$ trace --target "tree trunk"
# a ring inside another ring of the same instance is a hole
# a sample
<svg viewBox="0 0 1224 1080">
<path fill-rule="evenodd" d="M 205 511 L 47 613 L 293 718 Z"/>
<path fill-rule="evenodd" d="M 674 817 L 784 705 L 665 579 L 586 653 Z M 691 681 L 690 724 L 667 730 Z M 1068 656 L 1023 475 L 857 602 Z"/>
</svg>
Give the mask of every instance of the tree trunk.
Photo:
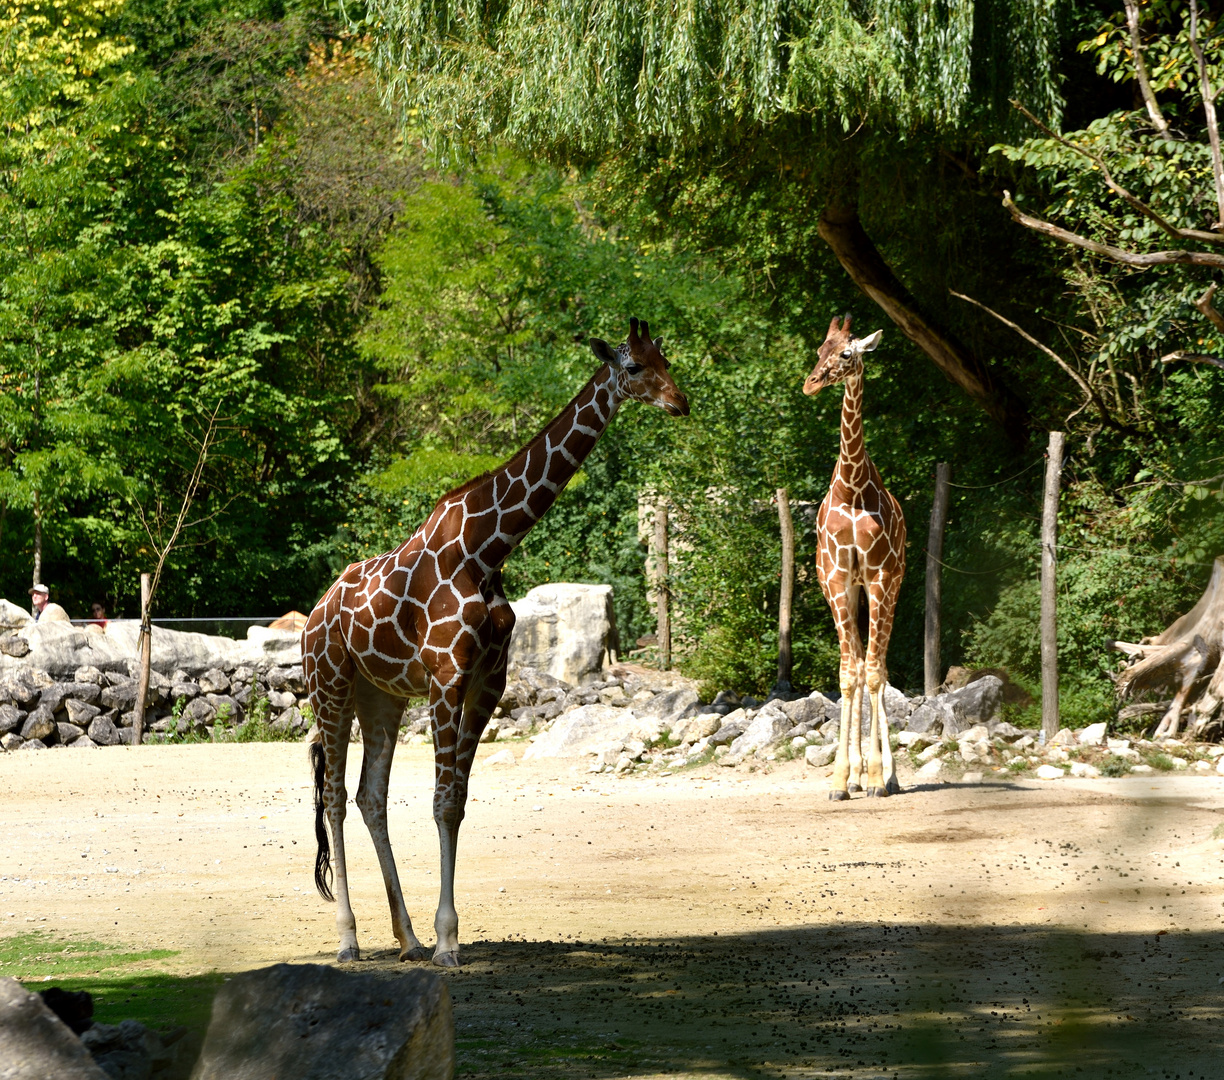
<svg viewBox="0 0 1224 1080">
<path fill-rule="evenodd" d="M 35 491 L 33 497 L 33 522 L 34 526 L 33 575 L 32 586 L 41 584 L 42 542 L 42 519 L 39 492 Z"/>
<path fill-rule="evenodd" d="M 778 671 L 775 690 L 788 693 L 792 688 L 791 682 L 793 663 L 792 655 L 791 626 L 795 565 L 794 557 L 795 543 L 794 527 L 786 488 L 777 488 L 777 497 L 781 539 L 781 575 L 779 609 L 779 640 Z"/>
<path fill-rule="evenodd" d="M 841 185 L 830 198 L 818 221 L 818 231 L 856 285 L 921 349 L 950 380 L 960 387 L 1000 425 L 1014 444 L 1023 445 L 1028 437 L 1029 415 L 1024 403 L 1004 387 L 997 384 L 986 366 L 949 332 L 924 315 L 913 297 L 895 275 L 863 228 L 858 211 L 856 186 L 852 180 Z"/>
<path fill-rule="evenodd" d="M 654 533 L 657 609 L 657 634 L 660 653 L 660 665 L 663 670 L 671 670 L 671 634 L 668 583 L 668 515 L 666 499 L 659 498 L 656 504 L 654 520 Z"/>
<path fill-rule="evenodd" d="M 1044 494 L 1041 539 L 1041 597 L 1040 642 L 1042 692 L 1042 729 L 1048 743 L 1059 730 L 1059 680 L 1057 646 L 1056 583 L 1057 543 L 1057 522 L 1064 437 L 1063 432 L 1050 432 Z"/>
<path fill-rule="evenodd" d="M 151 669 L 150 578 L 149 573 L 141 573 L 141 624 L 140 637 L 141 651 L 133 727 L 133 745 L 142 745 L 143 732 Z"/>
<path fill-rule="evenodd" d="M 942 681 L 940 649 L 941 625 L 941 585 L 942 551 L 949 499 L 950 467 L 949 463 L 937 463 L 935 486 L 927 548 L 925 595 L 924 695 L 935 696 Z"/>
<path fill-rule="evenodd" d="M 1178 619 L 1156 638 L 1136 644 L 1117 641 L 1108 643 L 1110 647 L 1128 655 L 1131 665 L 1119 675 L 1116 687 L 1123 698 L 1150 690 L 1174 690 L 1173 701 L 1155 730 L 1155 736 L 1175 736 L 1178 732 L 1183 711 L 1190 706 L 1194 715 L 1189 729 L 1200 736 L 1216 716 L 1224 699 L 1224 585 L 1224 557 L 1216 557 L 1206 590 L 1191 611 Z"/>
</svg>

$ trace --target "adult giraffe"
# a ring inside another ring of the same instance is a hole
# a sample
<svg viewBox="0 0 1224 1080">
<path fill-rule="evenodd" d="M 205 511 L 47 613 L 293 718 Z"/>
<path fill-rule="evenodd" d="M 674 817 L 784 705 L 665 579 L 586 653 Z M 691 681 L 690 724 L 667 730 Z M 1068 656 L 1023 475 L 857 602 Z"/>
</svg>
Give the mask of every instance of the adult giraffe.
<svg viewBox="0 0 1224 1080">
<path fill-rule="evenodd" d="M 884 796 L 900 791 L 892 755 L 883 697 L 887 681 L 886 657 L 897 597 L 904 574 L 906 529 L 901 507 L 887 489 L 865 449 L 862 423 L 863 355 L 878 346 L 882 330 L 860 340 L 850 333 L 851 319 L 847 314 L 840 326 L 835 316 L 818 351 L 817 363 L 803 385 L 806 396 L 839 382 L 844 382 L 839 458 L 817 517 L 818 550 L 816 560 L 819 583 L 833 613 L 839 638 L 841 706 L 840 734 L 830 798 L 841 801 L 858 789 L 862 771 L 861 724 L 862 691 L 865 683 L 872 704 L 867 769 L 867 795 Z M 859 628 L 864 589 L 867 615 L 867 646 L 865 656 Z"/>
<path fill-rule="evenodd" d="M 323 898 L 334 899 L 328 884 L 332 857 L 322 819 L 326 815 L 333 842 L 340 962 L 360 959 L 355 920 L 349 901 L 343 835 L 346 802 L 345 765 L 354 712 L 362 733 L 363 759 L 356 801 L 372 837 L 385 883 L 401 961 L 426 959 L 405 907 L 387 831 L 386 796 L 399 722 L 408 696 L 429 695 L 435 750 L 434 816 L 440 836 L 441 878 L 433 963 L 446 967 L 459 966 L 458 921 L 453 892 L 457 839 L 466 801 L 468 778 L 479 739 L 505 687 L 507 652 L 515 616 L 502 590 L 500 570 L 508 556 L 553 503 L 595 445 L 623 401 L 633 399 L 656 405 L 679 417 L 690 411 L 646 322 L 631 319 L 628 340 L 615 349 L 597 338 L 590 345 L 603 364 L 577 395 L 545 429 L 501 467 L 479 476 L 442 497 L 422 526 L 396 550 L 349 566 L 314 608 L 302 633 L 303 668 L 320 735 L 310 748 L 314 773 L 317 851 L 315 881 Z"/>
</svg>

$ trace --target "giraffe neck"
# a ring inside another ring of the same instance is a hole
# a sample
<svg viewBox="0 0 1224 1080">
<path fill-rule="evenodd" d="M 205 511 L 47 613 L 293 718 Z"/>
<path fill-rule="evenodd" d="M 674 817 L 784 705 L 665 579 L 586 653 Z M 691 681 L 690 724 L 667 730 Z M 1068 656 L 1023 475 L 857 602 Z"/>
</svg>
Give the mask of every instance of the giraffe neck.
<svg viewBox="0 0 1224 1080">
<path fill-rule="evenodd" d="M 611 369 L 605 364 L 546 428 L 510 460 L 472 484 L 466 496 L 468 523 L 465 529 L 465 545 L 487 573 L 497 569 L 558 498 L 603 434 L 624 398 Z"/>
<path fill-rule="evenodd" d="M 836 495 L 839 487 L 846 495 L 861 492 L 867 485 L 874 470 L 865 448 L 862 417 L 863 378 L 861 374 L 851 374 L 845 379 L 842 409 L 839 456 L 832 483 Z"/>
</svg>

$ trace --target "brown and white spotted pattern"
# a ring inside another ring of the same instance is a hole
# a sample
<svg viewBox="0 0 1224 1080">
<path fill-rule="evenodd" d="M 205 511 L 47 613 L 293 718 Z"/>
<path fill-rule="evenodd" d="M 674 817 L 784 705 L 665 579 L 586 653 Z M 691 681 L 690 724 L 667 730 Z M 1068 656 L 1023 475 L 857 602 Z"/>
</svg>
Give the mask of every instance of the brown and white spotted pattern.
<svg viewBox="0 0 1224 1080">
<path fill-rule="evenodd" d="M 804 384 L 804 393 L 809 395 L 838 382 L 844 383 L 839 459 L 818 514 L 817 576 L 835 620 L 839 637 L 841 708 L 840 736 L 830 798 L 845 799 L 860 787 L 863 768 L 861 711 L 863 687 L 868 689 L 871 709 L 866 785 L 867 795 L 883 796 L 900 791 L 890 745 L 883 695 L 888 679 L 886 659 L 897 597 L 904 576 L 906 529 L 900 504 L 888 491 L 865 449 L 862 424 L 863 354 L 877 347 L 882 330 L 862 339 L 851 336 L 848 314 L 840 327 L 836 316 L 818 353 L 818 362 Z M 865 654 L 858 626 L 862 590 L 866 590 L 868 637 Z"/>
<path fill-rule="evenodd" d="M 563 411 L 507 463 L 445 495 L 413 536 L 396 550 L 348 567 L 314 608 L 303 632 L 303 665 L 310 699 L 318 724 L 322 761 L 316 748 L 316 831 L 320 842 L 315 881 L 325 898 L 331 899 L 326 877 L 333 860 L 340 962 L 360 956 L 346 878 L 343 827 L 347 794 L 343 777 L 354 714 L 362 734 L 363 758 L 356 803 L 372 836 L 385 883 L 401 960 L 426 958 L 406 910 L 387 831 L 387 789 L 400 718 L 408 696 L 429 696 L 435 753 L 434 813 L 441 847 L 441 891 L 435 919 L 435 965 L 459 965 L 458 924 L 453 891 L 457 839 L 466 801 L 468 780 L 478 741 L 504 689 L 506 658 L 515 616 L 502 591 L 500 570 L 507 557 L 559 496 L 626 398 L 658 405 L 673 415 L 688 415 L 688 405 L 646 323 L 633 319 L 628 340 L 615 350 L 597 338 L 590 344 L 603 365 Z M 325 813 L 331 834 L 331 853 L 321 823 Z"/>
</svg>

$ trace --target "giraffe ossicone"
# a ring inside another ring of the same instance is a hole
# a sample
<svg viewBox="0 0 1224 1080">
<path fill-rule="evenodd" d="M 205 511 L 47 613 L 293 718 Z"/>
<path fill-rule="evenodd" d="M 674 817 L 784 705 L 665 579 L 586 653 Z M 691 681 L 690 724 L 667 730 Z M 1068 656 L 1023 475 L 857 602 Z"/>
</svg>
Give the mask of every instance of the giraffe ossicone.
<svg viewBox="0 0 1224 1080">
<path fill-rule="evenodd" d="M 819 349 L 817 362 L 804 384 L 804 394 L 811 395 L 839 382 L 844 383 L 839 454 L 828 492 L 817 513 L 817 577 L 831 609 L 839 636 L 841 708 L 839 741 L 829 798 L 846 799 L 861 787 L 863 767 L 861 715 L 863 688 L 869 692 L 871 719 L 865 783 L 868 796 L 885 796 L 899 792 L 883 696 L 888 677 L 886 659 L 898 594 L 904 576 L 906 530 L 901 506 L 885 486 L 880 473 L 866 452 L 862 424 L 863 355 L 878 346 L 882 330 L 860 339 L 850 334 L 851 318 L 847 314 L 840 325 L 835 316 Z M 865 650 L 859 629 L 864 607 L 867 617 Z"/>
<path fill-rule="evenodd" d="M 624 400 L 638 400 L 686 417 L 690 409 L 645 321 L 632 319 L 627 340 L 616 348 L 594 338 L 590 346 L 602 364 L 573 400 L 533 439 L 503 465 L 443 495 L 418 531 L 395 550 L 349 566 L 313 609 L 302 634 L 303 670 L 319 732 L 310 749 L 314 774 L 317 851 L 315 881 L 323 898 L 334 899 L 329 879 L 334 875 L 340 962 L 361 958 L 347 882 L 343 827 L 346 806 L 345 767 L 354 714 L 361 728 L 363 755 L 356 803 L 371 834 L 383 876 L 401 960 L 426 960 L 405 906 L 387 830 L 387 789 L 400 718 L 408 697 L 429 695 L 435 755 L 434 817 L 439 831 L 441 867 L 433 962 L 443 967 L 459 965 L 458 919 L 453 890 L 458 831 L 464 814 L 469 776 L 480 737 L 505 688 L 507 653 L 515 617 L 501 587 L 501 568 L 508 556 L 555 501 L 592 449 Z"/>
</svg>

